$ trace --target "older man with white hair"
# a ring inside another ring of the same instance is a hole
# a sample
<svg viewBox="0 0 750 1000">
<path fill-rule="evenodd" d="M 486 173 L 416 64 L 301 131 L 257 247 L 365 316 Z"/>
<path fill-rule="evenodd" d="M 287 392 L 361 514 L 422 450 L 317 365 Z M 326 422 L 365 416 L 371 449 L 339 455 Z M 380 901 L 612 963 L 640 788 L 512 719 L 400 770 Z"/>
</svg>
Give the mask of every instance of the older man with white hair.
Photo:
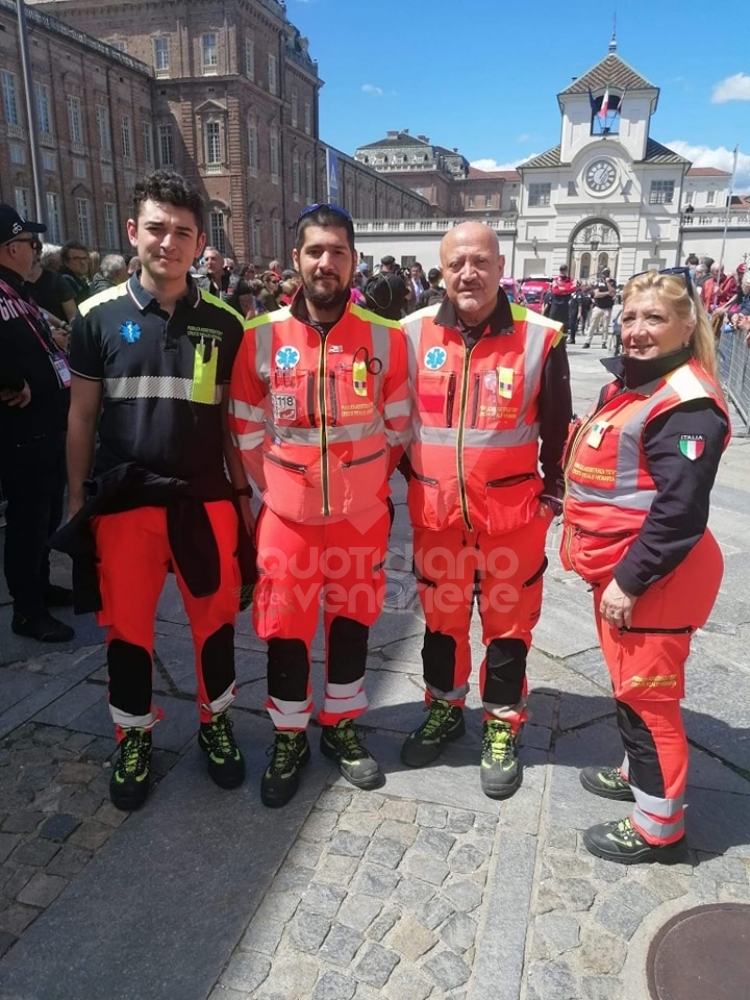
<svg viewBox="0 0 750 1000">
<path fill-rule="evenodd" d="M 440 254 L 446 294 L 442 302 L 421 310 L 402 320 L 408 347 L 410 385 L 413 399 L 408 506 L 414 528 L 414 561 L 426 625 L 422 655 L 428 714 L 426 721 L 406 738 L 401 755 L 406 766 L 423 767 L 435 760 L 447 743 L 464 733 L 463 711 L 472 669 L 469 632 L 474 600 L 479 604 L 485 653 L 480 669 L 479 686 L 484 710 L 480 776 L 484 794 L 501 800 L 519 788 L 518 735 L 525 718 L 526 664 L 532 629 L 540 615 L 547 528 L 561 508 L 563 450 L 571 415 L 569 372 L 562 325 L 509 302 L 500 286 L 501 265 L 497 236 L 488 226 L 473 221 L 453 228 L 442 241 Z"/>
</svg>

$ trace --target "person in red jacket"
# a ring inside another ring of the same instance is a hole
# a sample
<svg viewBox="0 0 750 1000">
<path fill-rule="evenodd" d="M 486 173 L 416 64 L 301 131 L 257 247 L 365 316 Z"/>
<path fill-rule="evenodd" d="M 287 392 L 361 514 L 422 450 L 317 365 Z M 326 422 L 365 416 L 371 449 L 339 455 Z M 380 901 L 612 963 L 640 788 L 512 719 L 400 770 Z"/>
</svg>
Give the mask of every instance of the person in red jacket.
<svg viewBox="0 0 750 1000">
<path fill-rule="evenodd" d="M 469 631 L 475 597 L 479 606 L 486 654 L 479 672 L 484 715 L 480 776 L 482 788 L 489 797 L 506 798 L 519 787 L 518 734 L 525 719 L 526 663 L 532 628 L 540 614 L 547 528 L 559 508 L 562 491 L 561 458 L 571 412 L 568 362 L 561 325 L 517 305 L 511 306 L 499 283 L 501 272 L 497 236 L 486 225 L 471 222 L 456 226 L 441 243 L 441 265 L 447 291 L 444 300 L 403 320 L 409 354 L 409 376 L 414 402 L 412 443 L 410 447 L 408 505 L 414 529 L 414 561 L 426 625 L 422 655 L 429 717 L 404 742 L 401 759 L 409 767 L 423 767 L 435 760 L 447 743 L 464 733 L 463 709 L 472 668 Z"/>
<path fill-rule="evenodd" d="M 352 219 L 336 205 L 312 205 L 299 218 L 293 259 L 303 284 L 289 307 L 250 321 L 232 375 L 229 423 L 249 476 L 262 490 L 263 506 L 257 529 L 259 579 L 254 598 L 253 618 L 257 634 L 268 643 L 268 710 L 275 728 L 273 757 L 261 781 L 261 798 L 266 806 L 284 806 L 298 790 L 301 769 L 310 755 L 306 731 L 313 709 L 310 682 L 310 655 L 322 593 L 326 642 L 326 680 L 323 706 L 319 713 L 322 753 L 338 762 L 343 776 L 362 790 L 379 787 L 384 780 L 377 763 L 362 745 L 352 722 L 367 709 L 364 681 L 369 629 L 382 607 L 385 586 L 384 563 L 390 526 L 388 481 L 408 441 L 410 411 L 404 337 L 398 323 L 378 317 L 350 300 L 350 283 L 357 263 Z"/>
<path fill-rule="evenodd" d="M 626 754 L 622 767 L 588 767 L 580 773 L 584 788 L 602 797 L 636 802 L 632 816 L 592 827 L 584 833 L 584 844 L 592 854 L 622 864 L 680 861 L 684 853 L 684 799 L 688 766 L 688 748 L 680 708 L 692 632 L 705 624 L 718 593 L 723 571 L 722 553 L 707 526 L 710 495 L 718 465 L 730 435 L 726 403 L 717 382 L 713 333 L 686 267 L 637 275 L 623 289 L 622 355 L 601 363 L 614 376 L 587 417 L 573 428 L 567 450 L 562 563 L 591 585 L 599 641 L 612 681 L 619 727 Z"/>
</svg>

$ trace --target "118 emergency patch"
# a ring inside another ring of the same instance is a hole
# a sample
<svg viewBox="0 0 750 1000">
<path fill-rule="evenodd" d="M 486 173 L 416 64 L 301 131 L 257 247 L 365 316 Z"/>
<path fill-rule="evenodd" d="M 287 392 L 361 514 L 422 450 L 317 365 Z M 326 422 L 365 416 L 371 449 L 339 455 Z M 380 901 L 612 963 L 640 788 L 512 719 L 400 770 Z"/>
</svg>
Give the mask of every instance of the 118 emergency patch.
<svg viewBox="0 0 750 1000">
<path fill-rule="evenodd" d="M 297 402 L 294 394 L 280 393 L 271 393 L 274 421 L 278 423 L 285 421 L 295 421 L 297 414 Z"/>
<path fill-rule="evenodd" d="M 679 448 L 681 453 L 689 460 L 694 461 L 701 456 L 705 448 L 705 436 L 701 435 L 681 435 L 679 439 Z"/>
</svg>

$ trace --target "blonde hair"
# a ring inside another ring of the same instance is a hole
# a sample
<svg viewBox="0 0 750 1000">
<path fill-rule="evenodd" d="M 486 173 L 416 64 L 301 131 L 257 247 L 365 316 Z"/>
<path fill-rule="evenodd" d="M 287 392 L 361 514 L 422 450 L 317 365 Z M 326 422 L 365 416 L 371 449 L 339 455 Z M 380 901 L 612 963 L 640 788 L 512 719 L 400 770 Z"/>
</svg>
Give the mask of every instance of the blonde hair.
<svg viewBox="0 0 750 1000">
<path fill-rule="evenodd" d="M 695 360 L 715 382 L 717 378 L 717 365 L 714 335 L 709 317 L 692 284 L 688 287 L 689 276 L 687 272 L 674 274 L 664 273 L 653 270 L 634 276 L 625 286 L 622 293 L 623 308 L 632 295 L 654 292 L 665 305 L 682 321 L 696 323 L 688 344 Z"/>
</svg>

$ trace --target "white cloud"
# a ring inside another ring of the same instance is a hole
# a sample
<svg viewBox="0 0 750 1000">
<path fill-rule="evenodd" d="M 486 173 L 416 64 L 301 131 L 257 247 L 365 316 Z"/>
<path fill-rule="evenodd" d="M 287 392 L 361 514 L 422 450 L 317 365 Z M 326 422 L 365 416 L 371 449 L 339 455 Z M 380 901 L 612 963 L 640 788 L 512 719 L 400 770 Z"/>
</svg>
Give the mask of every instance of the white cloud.
<svg viewBox="0 0 750 1000">
<path fill-rule="evenodd" d="M 734 152 L 722 146 L 715 148 L 703 145 L 695 145 L 679 140 L 674 140 L 666 144 L 669 148 L 691 161 L 694 167 L 713 167 L 731 173 L 733 164 Z M 738 156 L 737 170 L 734 187 L 735 193 L 742 193 L 750 188 L 750 155 L 741 151 Z"/>
<path fill-rule="evenodd" d="M 482 158 L 471 162 L 471 166 L 478 170 L 490 172 L 497 171 L 507 171 L 516 169 L 518 165 L 539 154 L 534 153 L 507 163 L 499 163 L 495 160 L 491 158 Z"/>
<path fill-rule="evenodd" d="M 750 101 L 750 76 L 740 72 L 722 80 L 714 86 L 711 99 L 711 103 L 725 103 L 730 101 L 741 100 Z"/>
<path fill-rule="evenodd" d="M 383 95 L 383 89 L 369 83 L 364 83 L 361 88 L 362 92 L 370 95 L 379 97 Z"/>
<path fill-rule="evenodd" d="M 519 135 L 516 141 L 519 143 L 523 143 L 529 141 L 531 137 L 531 135 L 527 133 L 523 133 Z"/>
</svg>

